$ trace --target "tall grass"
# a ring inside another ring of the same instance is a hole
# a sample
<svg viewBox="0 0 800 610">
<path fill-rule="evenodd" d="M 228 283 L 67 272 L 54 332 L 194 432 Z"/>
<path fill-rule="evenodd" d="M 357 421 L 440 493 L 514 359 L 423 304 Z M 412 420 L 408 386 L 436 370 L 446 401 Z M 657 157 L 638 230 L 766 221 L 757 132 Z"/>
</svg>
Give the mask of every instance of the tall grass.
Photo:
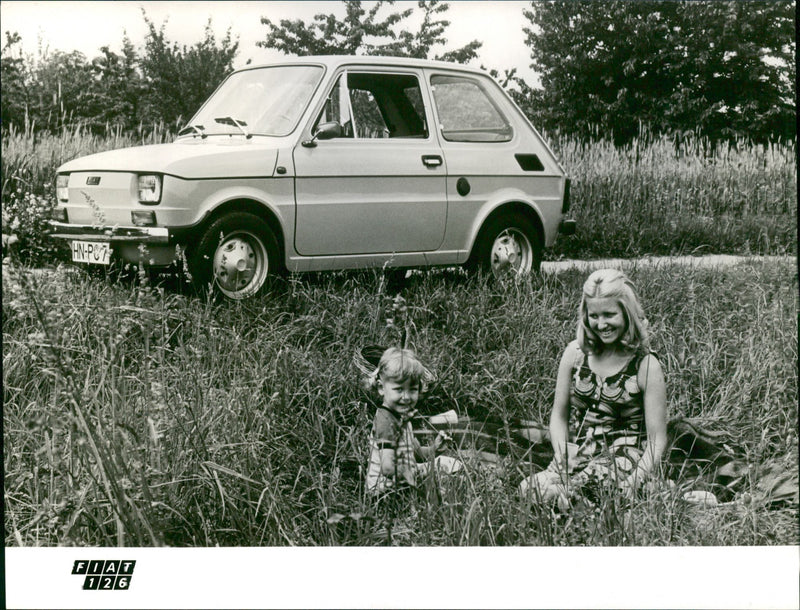
<svg viewBox="0 0 800 610">
<path fill-rule="evenodd" d="M 771 510 L 757 501 L 702 510 L 680 501 L 681 489 L 654 488 L 632 506 L 613 494 L 564 516 L 519 500 L 515 489 L 529 467 L 512 454 L 497 471 L 471 463 L 466 476 L 423 485 L 419 492 L 376 503 L 362 493 L 374 404 L 351 363 L 354 350 L 367 344 L 409 343 L 439 377 L 420 407 L 429 414 L 452 408 L 468 415 L 518 416 L 547 421 L 559 354 L 573 335 L 582 272 L 568 272 L 503 287 L 448 271 L 415 275 L 394 295 L 378 273 L 295 277 L 270 295 L 252 303 L 215 304 L 181 294 L 180 284 L 154 287 L 146 276 L 122 283 L 98 280 L 74 269 L 35 270 L 6 263 L 3 275 L 3 364 L 6 545 L 408 545 L 798 544 L 797 506 Z M 797 270 L 790 263 L 754 263 L 723 270 L 668 267 L 633 269 L 666 371 L 671 415 L 701 416 L 730 432 L 732 443 L 758 468 L 777 461 L 797 472 Z M 756 475 L 748 483 L 756 495 Z"/>
<path fill-rule="evenodd" d="M 737 253 L 779 254 L 796 252 L 797 234 L 797 183 L 796 146 L 783 144 L 755 145 L 742 141 L 712 145 L 709 141 L 691 137 L 673 139 L 666 137 L 636 139 L 627 147 L 617 148 L 607 141 L 588 143 L 554 134 L 551 142 L 573 180 L 573 211 L 579 227 L 577 235 L 557 244 L 553 254 L 571 257 L 594 256 L 625 256 L 646 254 Z"/>
<path fill-rule="evenodd" d="M 174 134 L 165 125 L 157 124 L 147 127 L 141 124 L 136 133 L 128 133 L 118 128 L 108 127 L 103 135 L 97 135 L 81 124 L 67 124 L 56 134 L 36 130 L 32 124 L 20 129 L 12 125 L 2 128 L 2 146 L 3 202 L 9 193 L 18 189 L 38 195 L 53 195 L 55 172 L 58 166 L 69 160 L 94 153 L 132 146 L 161 143 L 173 140 Z"/>
<path fill-rule="evenodd" d="M 573 180 L 572 213 L 578 221 L 578 235 L 560 239 L 547 256 L 558 258 L 585 258 L 642 255 L 726 253 L 731 254 L 776 254 L 797 253 L 797 180 L 795 144 L 751 145 L 742 141 L 712 147 L 710 142 L 689 137 L 677 140 L 644 136 L 625 148 L 616 148 L 606 141 L 587 143 L 555 133 L 547 137 Z M 101 137 L 82 127 L 65 127 L 56 135 L 36 132 L 30 124 L 25 130 L 3 129 L 2 183 L 3 231 L 7 235 L 12 224 L 21 240 L 19 251 L 35 264 L 54 259 L 53 246 L 47 241 L 45 222 L 53 206 L 54 175 L 58 166 L 67 160 L 92 153 L 134 145 L 166 142 L 174 137 L 170 128 L 159 124 L 130 135 L 110 128 Z"/>
</svg>

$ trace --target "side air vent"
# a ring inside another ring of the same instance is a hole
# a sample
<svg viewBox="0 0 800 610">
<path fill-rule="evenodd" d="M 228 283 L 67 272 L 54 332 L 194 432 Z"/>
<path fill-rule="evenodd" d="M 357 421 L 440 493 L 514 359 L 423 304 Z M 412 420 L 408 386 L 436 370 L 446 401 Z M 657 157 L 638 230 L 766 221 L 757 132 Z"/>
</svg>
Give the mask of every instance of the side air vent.
<svg viewBox="0 0 800 610">
<path fill-rule="evenodd" d="M 515 157 L 523 171 L 543 171 L 544 167 L 537 154 L 516 154 Z"/>
</svg>

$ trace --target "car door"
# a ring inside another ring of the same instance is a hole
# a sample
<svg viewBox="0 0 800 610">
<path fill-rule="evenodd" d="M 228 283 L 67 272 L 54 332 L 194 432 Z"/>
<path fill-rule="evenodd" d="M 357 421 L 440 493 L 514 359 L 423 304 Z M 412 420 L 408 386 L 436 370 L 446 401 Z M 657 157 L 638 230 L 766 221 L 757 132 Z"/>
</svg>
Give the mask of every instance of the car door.
<svg viewBox="0 0 800 610">
<path fill-rule="evenodd" d="M 311 146 L 306 140 L 295 147 L 296 198 L 295 248 L 299 254 L 307 256 L 349 255 L 430 251 L 437 249 L 443 241 L 447 214 L 446 170 L 442 153 L 429 128 L 430 114 L 421 76 L 416 70 L 351 69 L 338 74 L 312 129 L 312 134 L 320 124 L 337 121 L 340 134 L 330 139 L 315 139 Z"/>
</svg>

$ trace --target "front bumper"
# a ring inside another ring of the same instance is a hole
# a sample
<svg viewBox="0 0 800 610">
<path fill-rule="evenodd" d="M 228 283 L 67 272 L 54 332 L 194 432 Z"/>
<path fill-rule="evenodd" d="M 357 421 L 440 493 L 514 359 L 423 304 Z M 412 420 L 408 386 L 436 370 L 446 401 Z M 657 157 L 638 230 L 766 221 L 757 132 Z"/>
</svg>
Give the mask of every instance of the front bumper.
<svg viewBox="0 0 800 610">
<path fill-rule="evenodd" d="M 93 241 L 128 242 L 159 245 L 167 245 L 170 240 L 169 230 L 164 227 L 138 227 L 134 226 L 116 227 L 107 227 L 88 225 L 75 225 L 51 220 L 49 222 L 52 229 L 51 237 L 56 239 L 71 240 Z"/>
</svg>

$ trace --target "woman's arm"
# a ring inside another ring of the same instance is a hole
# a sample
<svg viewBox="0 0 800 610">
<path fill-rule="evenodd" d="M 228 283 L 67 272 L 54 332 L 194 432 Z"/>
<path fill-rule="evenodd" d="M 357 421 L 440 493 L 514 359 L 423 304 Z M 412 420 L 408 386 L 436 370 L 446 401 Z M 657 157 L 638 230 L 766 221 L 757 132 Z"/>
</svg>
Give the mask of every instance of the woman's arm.
<svg viewBox="0 0 800 610">
<path fill-rule="evenodd" d="M 575 358 L 575 350 L 580 348 L 574 342 L 569 344 L 562 354 L 557 376 L 553 408 L 551 414 L 549 428 L 554 454 L 554 461 L 559 466 L 559 470 L 566 473 L 569 411 L 569 405 L 572 368 Z"/>
<path fill-rule="evenodd" d="M 667 417 L 665 381 L 662 368 L 657 358 L 652 355 L 647 355 L 640 364 L 637 379 L 644 393 L 644 412 L 647 437 L 647 448 L 634 471 L 623 485 L 634 489 L 638 487 L 661 461 L 667 446 Z"/>
</svg>

